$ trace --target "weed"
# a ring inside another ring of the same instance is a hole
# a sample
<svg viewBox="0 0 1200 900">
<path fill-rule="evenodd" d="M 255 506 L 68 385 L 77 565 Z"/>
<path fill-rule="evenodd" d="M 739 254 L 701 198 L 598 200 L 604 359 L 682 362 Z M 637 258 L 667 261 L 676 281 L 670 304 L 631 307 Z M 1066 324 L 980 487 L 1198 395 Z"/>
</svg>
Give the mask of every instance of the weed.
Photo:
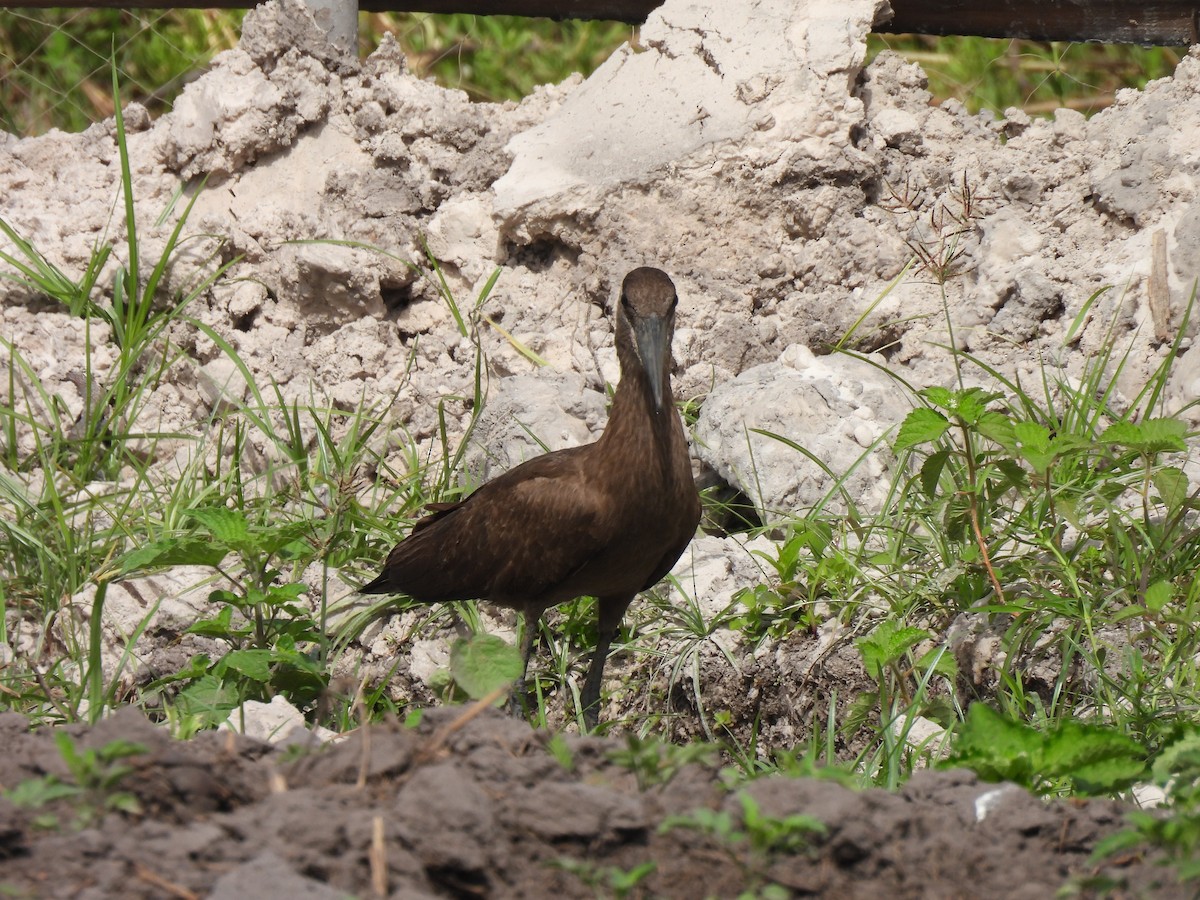
<svg viewBox="0 0 1200 900">
<path fill-rule="evenodd" d="M 549 863 L 553 866 L 574 875 L 585 885 L 593 890 L 598 898 L 622 898 L 641 895 L 640 885 L 647 877 L 655 872 L 657 867 L 653 861 L 643 863 L 627 870 L 621 869 L 614 866 L 603 866 L 587 861 L 568 858 L 562 858 Z"/>
<path fill-rule="evenodd" d="M 696 743 L 681 746 L 664 742 L 656 738 L 644 738 L 630 733 L 626 738 L 626 747 L 609 751 L 608 757 L 613 763 L 626 769 L 634 774 L 640 790 L 668 784 L 688 765 L 710 763 L 715 757 L 719 749 L 712 744 Z"/>
<path fill-rule="evenodd" d="M 97 749 L 80 750 L 67 734 L 58 731 L 54 737 L 61 756 L 68 769 L 70 780 L 63 780 L 51 775 L 23 781 L 3 795 L 15 805 L 37 808 L 63 800 L 75 811 L 74 828 L 86 827 L 108 812 L 119 812 L 135 816 L 141 812 L 140 804 L 135 795 L 119 789 L 121 782 L 134 768 L 123 760 L 146 753 L 146 747 L 129 741 L 117 740 Z M 57 817 L 51 814 L 38 819 L 41 827 L 58 827 Z"/>
<path fill-rule="evenodd" d="M 1145 774 L 1147 750 L 1137 742 L 1112 728 L 1067 719 L 1050 729 L 1038 728 L 1005 718 L 984 703 L 976 703 L 971 706 L 957 736 L 953 751 L 943 766 L 970 768 L 986 781 L 1012 781 L 1040 794 L 1064 793 L 1068 787 L 1073 794 L 1104 795 L 1129 787 Z"/>
<path fill-rule="evenodd" d="M 772 859 L 779 854 L 793 854 L 811 849 L 813 839 L 827 833 L 825 825 L 811 815 L 795 814 L 781 818 L 763 814 L 757 802 L 748 793 L 740 792 L 738 797 L 742 807 L 741 821 L 737 822 L 728 811 L 702 808 L 685 815 L 669 816 L 660 824 L 659 833 L 665 833 L 677 828 L 691 829 L 711 836 L 716 842 L 718 849 L 725 853 L 742 874 L 749 893 L 741 895 L 767 897 L 788 896 L 786 889 L 770 883 L 768 875 Z"/>
<path fill-rule="evenodd" d="M 1135 810 L 1128 814 L 1129 827 L 1101 842 L 1093 853 L 1094 863 L 1119 853 L 1156 848 L 1164 852 L 1164 862 L 1175 865 L 1178 879 L 1184 882 L 1200 881 L 1200 732 L 1190 727 L 1177 736 L 1161 750 L 1150 767 L 1154 782 L 1164 790 L 1166 801 L 1165 810 Z"/>
</svg>

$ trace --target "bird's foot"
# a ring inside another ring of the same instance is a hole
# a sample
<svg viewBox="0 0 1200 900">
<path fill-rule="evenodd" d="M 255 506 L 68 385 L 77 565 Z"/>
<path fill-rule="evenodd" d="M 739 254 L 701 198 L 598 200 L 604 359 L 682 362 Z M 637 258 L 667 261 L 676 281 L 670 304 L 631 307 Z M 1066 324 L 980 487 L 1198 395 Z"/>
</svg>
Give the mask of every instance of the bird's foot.
<svg viewBox="0 0 1200 900">
<path fill-rule="evenodd" d="M 507 713 L 515 718 L 528 720 L 530 711 L 536 706 L 524 679 L 523 677 L 513 683 L 505 708 Z"/>
</svg>

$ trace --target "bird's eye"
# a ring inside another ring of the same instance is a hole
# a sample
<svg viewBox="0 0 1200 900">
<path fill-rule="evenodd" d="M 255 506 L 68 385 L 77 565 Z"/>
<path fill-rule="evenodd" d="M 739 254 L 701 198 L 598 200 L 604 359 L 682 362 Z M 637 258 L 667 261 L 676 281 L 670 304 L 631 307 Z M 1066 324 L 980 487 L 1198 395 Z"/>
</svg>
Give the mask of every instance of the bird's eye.
<svg viewBox="0 0 1200 900">
<path fill-rule="evenodd" d="M 678 304 L 678 298 L 677 294 L 673 294 L 671 302 L 671 310 L 675 310 Z"/>
<path fill-rule="evenodd" d="M 628 312 L 630 310 L 631 306 L 628 296 L 622 291 L 620 298 L 620 303 L 623 308 Z"/>
</svg>

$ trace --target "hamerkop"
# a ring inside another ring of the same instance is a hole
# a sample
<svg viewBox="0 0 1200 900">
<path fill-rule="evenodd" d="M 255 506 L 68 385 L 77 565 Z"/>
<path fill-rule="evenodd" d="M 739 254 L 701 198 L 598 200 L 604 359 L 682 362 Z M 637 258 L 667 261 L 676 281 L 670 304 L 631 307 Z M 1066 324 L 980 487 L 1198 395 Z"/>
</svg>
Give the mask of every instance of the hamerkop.
<svg viewBox="0 0 1200 900">
<path fill-rule="evenodd" d="M 605 660 L 625 612 L 637 593 L 651 587 L 668 573 L 695 533 L 701 515 L 684 432 L 674 405 L 670 381 L 671 349 L 677 294 L 671 279 L 659 269 L 642 267 L 627 274 L 615 312 L 616 346 L 621 373 L 607 426 L 597 442 L 536 457 L 491 480 L 461 502 L 431 505 L 433 512 L 416 523 L 409 536 L 391 551 L 379 576 L 361 589 L 365 593 L 402 592 L 425 604 L 477 598 L 520 611 L 524 615 L 523 671 L 515 691 L 523 699 L 524 679 L 542 613 L 550 607 L 587 594 L 598 599 L 599 636 L 581 694 L 585 725 L 595 727 Z"/>
</svg>

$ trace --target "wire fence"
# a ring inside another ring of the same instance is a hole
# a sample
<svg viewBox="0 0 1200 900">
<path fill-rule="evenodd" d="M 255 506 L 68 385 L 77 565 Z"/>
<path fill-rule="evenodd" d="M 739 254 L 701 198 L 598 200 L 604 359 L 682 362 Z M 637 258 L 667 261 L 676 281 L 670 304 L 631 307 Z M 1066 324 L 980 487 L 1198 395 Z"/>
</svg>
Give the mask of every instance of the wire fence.
<svg viewBox="0 0 1200 900">
<path fill-rule="evenodd" d="M 141 102 L 157 114 L 170 106 L 172 99 L 189 79 L 197 75 L 216 52 L 236 45 L 244 12 L 190 9 L 0 9 L 0 129 L 22 136 L 42 133 L 53 127 L 76 132 L 113 114 L 110 60 L 115 59 L 124 98 Z"/>
<path fill-rule="evenodd" d="M 203 72 L 214 55 L 238 44 L 244 9 L 25 9 L 0 8 L 0 130 L 19 136 L 38 135 L 54 127 L 75 132 L 112 115 L 110 58 L 116 61 L 123 102 L 139 101 L 156 116 L 168 110 L 183 86 Z M 538 84 L 556 83 L 575 71 L 588 75 L 624 40 L 637 41 L 637 28 L 617 21 L 554 21 L 499 15 L 361 12 L 357 22 L 359 53 L 369 54 L 386 32 L 395 35 L 416 74 L 465 91 L 476 100 L 499 101 L 524 97 Z M 889 46 L 924 67 L 936 101 L 955 96 L 971 109 L 1021 107 L 1031 114 L 1045 114 L 1062 105 L 1093 113 L 1110 103 L 1117 90 L 1171 74 L 1186 48 L 956 38 L 880 35 L 871 38 L 870 53 Z"/>
<path fill-rule="evenodd" d="M 243 9 L 0 9 L 0 130 L 24 137 L 56 128 L 75 132 L 113 115 L 110 57 L 116 61 L 123 102 L 139 101 L 156 116 L 169 109 L 181 89 L 200 74 L 218 52 L 237 46 L 244 10 Z M 386 32 L 396 36 L 415 74 L 467 92 L 474 100 L 497 101 L 522 98 L 538 84 L 558 82 L 575 70 L 589 75 L 619 44 L 636 36 L 634 27 L 614 21 L 564 21 L 532 20 L 514 16 L 373 12 L 358 15 L 358 50 L 363 56 L 373 51 Z"/>
</svg>

